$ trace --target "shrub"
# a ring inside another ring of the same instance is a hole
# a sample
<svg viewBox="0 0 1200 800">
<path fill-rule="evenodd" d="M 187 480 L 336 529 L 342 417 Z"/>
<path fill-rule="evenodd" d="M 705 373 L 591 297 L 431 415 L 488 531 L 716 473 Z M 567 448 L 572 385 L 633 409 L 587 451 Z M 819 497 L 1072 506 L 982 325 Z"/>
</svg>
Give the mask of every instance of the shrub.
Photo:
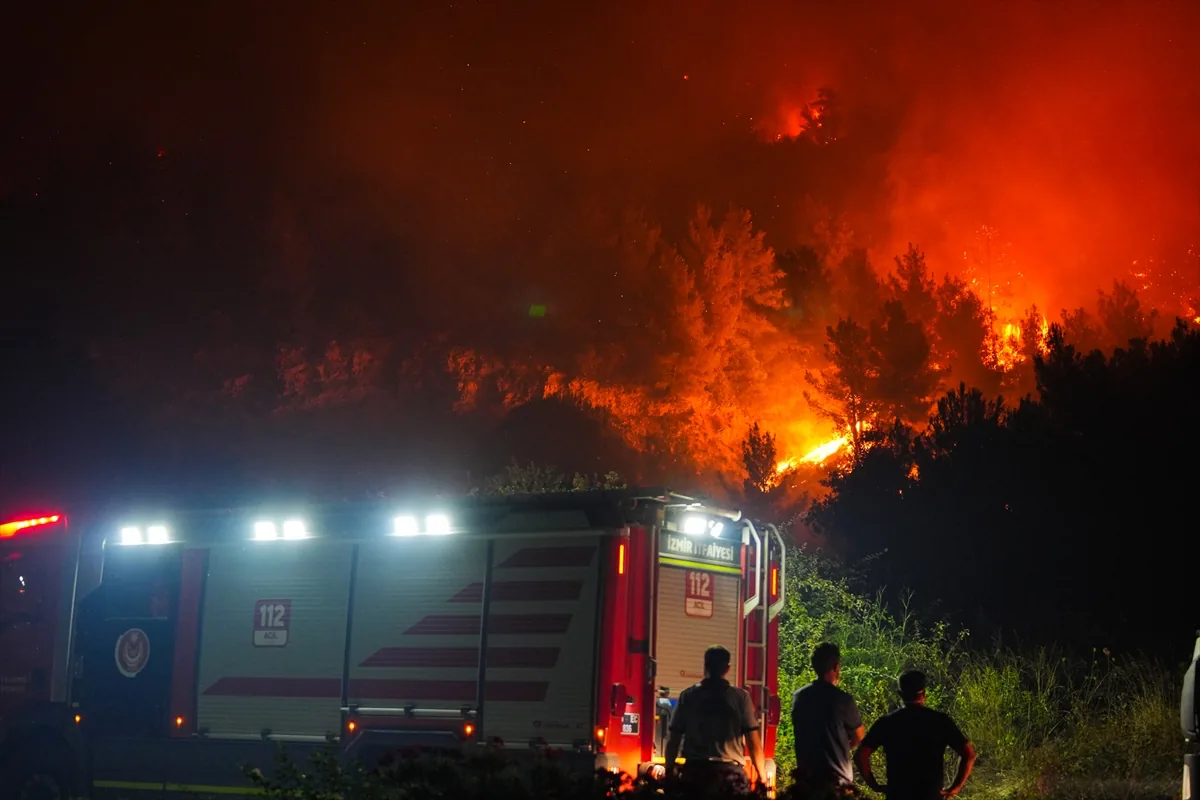
<svg viewBox="0 0 1200 800">
<path fill-rule="evenodd" d="M 306 771 L 292 761 L 282 747 L 278 752 L 272 777 L 265 777 L 260 770 L 248 766 L 243 769 L 257 788 L 268 800 L 598 800 L 618 797 L 628 800 L 734 800 L 741 796 L 717 785 L 697 792 L 695 788 L 649 779 L 634 780 L 627 775 L 616 775 L 603 771 L 583 775 L 567 768 L 550 752 L 520 766 L 503 751 L 489 748 L 463 754 L 417 751 L 402 752 L 375 770 L 340 763 L 335 744 L 311 756 L 311 768 Z"/>
<path fill-rule="evenodd" d="M 963 797 L 990 798 L 1160 797 L 1176 790 L 1184 746 L 1177 729 L 1177 704 L 1182 673 L 1140 657 L 1117 658 L 1105 651 L 1083 661 L 1046 649 L 1026 653 L 996 648 L 970 648 L 967 631 L 952 632 L 947 625 L 921 626 L 906 606 L 894 616 L 878 597 L 866 597 L 853 591 L 843 570 L 831 559 L 797 549 L 789 556 L 788 597 L 780 635 L 780 692 L 785 707 L 775 753 L 783 776 L 794 767 L 793 739 L 787 708 L 792 691 L 814 678 L 807 659 L 820 641 L 838 642 L 843 654 L 842 687 L 855 697 L 867 725 L 899 705 L 895 679 L 906 668 L 920 668 L 930 676 L 929 705 L 949 712 L 975 744 L 980 758 Z"/>
</svg>

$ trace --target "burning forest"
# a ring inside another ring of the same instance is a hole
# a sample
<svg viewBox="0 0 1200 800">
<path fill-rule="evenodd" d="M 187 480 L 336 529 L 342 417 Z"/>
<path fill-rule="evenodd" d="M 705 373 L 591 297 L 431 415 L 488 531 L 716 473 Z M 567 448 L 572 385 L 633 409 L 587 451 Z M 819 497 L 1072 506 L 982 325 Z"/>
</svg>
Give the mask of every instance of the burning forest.
<svg viewBox="0 0 1200 800">
<path fill-rule="evenodd" d="M 804 494 L 894 420 L 922 427 L 938 396 L 961 383 L 1012 400 L 1037 392 L 1032 365 L 1056 331 L 1081 353 L 1166 334 L 1175 318 L 1200 319 L 1195 102 L 1191 51 L 1178 40 L 1195 9 L 1081 11 L 1078 3 L 1016 15 L 999 3 L 964 8 L 934 1 L 912 12 L 772 7 L 757 16 L 711 6 L 612 4 L 590 12 L 543 8 L 537 26 L 515 26 L 485 8 L 396 11 L 330 28 L 305 19 L 265 51 L 260 45 L 273 20 L 255 12 L 232 39 L 219 13 L 198 10 L 182 47 L 143 37 L 135 21 L 112 25 L 113 44 L 142 60 L 106 59 L 82 17 L 61 37 L 53 26 L 29 28 L 30 63 L 70 55 L 79 68 L 60 87 L 49 73 L 13 88 L 16 113 L 1 192 L 23 308 L 14 318 L 30 353 L 71 352 L 73 385 L 89 385 L 117 431 L 150 426 L 180 453 L 198 441 L 216 463 L 255 463 L 258 474 L 366 448 L 363 475 L 422 451 L 450 485 L 478 482 L 463 464 L 521 458 L 568 461 L 579 454 L 552 442 L 582 436 L 606 455 L 561 466 L 606 471 L 612 460 L 632 477 L 696 480 L 719 491 L 745 479 L 742 446 L 753 424 L 777 437 L 774 480 Z M 395 48 L 415 26 L 426 32 L 421 46 Z M 111 105 L 96 101 L 113 85 L 123 88 Z"/>
</svg>

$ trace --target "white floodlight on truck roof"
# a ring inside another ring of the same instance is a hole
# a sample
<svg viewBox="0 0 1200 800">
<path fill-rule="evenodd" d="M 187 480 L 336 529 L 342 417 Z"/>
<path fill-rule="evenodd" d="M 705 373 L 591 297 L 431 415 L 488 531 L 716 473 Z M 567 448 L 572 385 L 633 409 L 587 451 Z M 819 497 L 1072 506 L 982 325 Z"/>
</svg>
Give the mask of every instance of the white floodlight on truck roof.
<svg viewBox="0 0 1200 800">
<path fill-rule="evenodd" d="M 690 535 L 701 535 L 709 531 L 710 527 L 710 521 L 702 515 L 693 513 L 685 515 L 682 521 L 682 529 L 685 534 Z"/>
<path fill-rule="evenodd" d="M 394 518 L 394 525 L 393 534 L 399 536 L 415 536 L 419 534 L 419 527 L 417 517 L 410 515 L 401 515 Z"/>
<path fill-rule="evenodd" d="M 147 536 L 147 540 L 149 544 L 166 544 L 170 543 L 170 536 L 168 528 L 164 525 L 152 525 L 147 528 L 146 532 Z"/>
<path fill-rule="evenodd" d="M 266 520 L 261 520 L 254 523 L 254 539 L 259 540 L 273 540 L 278 538 L 278 532 L 276 524 L 272 521 Z"/>
<path fill-rule="evenodd" d="M 290 540 L 298 540 L 307 538 L 308 536 L 304 520 L 299 519 L 290 519 L 283 522 L 283 538 Z"/>
<path fill-rule="evenodd" d="M 120 543 L 123 545 L 139 545 L 144 542 L 141 529 L 137 527 L 129 526 L 120 529 Z"/>
<path fill-rule="evenodd" d="M 451 526 L 449 516 L 439 513 L 434 513 L 426 516 L 425 521 L 425 533 L 433 535 L 442 535 L 451 533 Z"/>
</svg>

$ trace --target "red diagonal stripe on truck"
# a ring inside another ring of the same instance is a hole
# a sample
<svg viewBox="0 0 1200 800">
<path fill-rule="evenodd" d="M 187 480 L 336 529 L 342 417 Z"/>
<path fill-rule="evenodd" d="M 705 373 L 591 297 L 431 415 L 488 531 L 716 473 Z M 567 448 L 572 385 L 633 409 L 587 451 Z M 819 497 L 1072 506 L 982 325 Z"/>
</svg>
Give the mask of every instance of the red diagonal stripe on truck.
<svg viewBox="0 0 1200 800">
<path fill-rule="evenodd" d="M 571 614 L 489 614 L 489 632 L 495 634 L 562 634 L 567 632 L 571 619 Z M 480 615 L 431 615 L 422 619 L 405 631 L 403 635 L 466 635 L 477 634 L 480 629 Z"/>
<path fill-rule="evenodd" d="M 550 547 L 524 548 L 516 552 L 497 566 L 498 569 L 515 568 L 560 567 L 585 567 L 590 565 L 596 550 L 596 546 L 555 546 Z"/>
<path fill-rule="evenodd" d="M 559 601 L 579 599 L 583 586 L 583 581 L 495 581 L 491 587 L 491 601 L 508 602 L 535 601 Z M 449 600 L 453 603 L 481 602 L 483 597 L 483 582 L 468 585 Z"/>
<path fill-rule="evenodd" d="M 204 696 L 295 698 L 341 698 L 341 681 L 337 678 L 280 678 L 258 677 L 224 677 L 204 691 Z M 420 701 L 472 701 L 476 699 L 476 681 L 360 679 L 350 681 L 350 695 L 356 698 Z M 501 702 L 540 702 L 545 700 L 549 682 L 515 681 L 492 681 L 485 687 L 485 700 Z"/>
<path fill-rule="evenodd" d="M 382 668 L 475 668 L 478 664 L 479 648 L 448 648 L 386 647 L 376 652 L 361 663 L 359 667 Z M 490 668 L 508 668 L 527 669 L 552 668 L 556 665 L 560 650 L 554 647 L 489 647 L 487 663 Z"/>
</svg>

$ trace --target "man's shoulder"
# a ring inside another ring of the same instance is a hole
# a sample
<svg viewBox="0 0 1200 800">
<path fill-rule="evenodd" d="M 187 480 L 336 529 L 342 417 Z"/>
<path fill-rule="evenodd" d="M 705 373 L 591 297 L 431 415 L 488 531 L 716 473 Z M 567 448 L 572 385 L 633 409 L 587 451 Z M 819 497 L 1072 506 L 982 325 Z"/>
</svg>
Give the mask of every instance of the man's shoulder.
<svg viewBox="0 0 1200 800">
<path fill-rule="evenodd" d="M 819 679 L 815 679 L 800 687 L 794 692 L 793 696 L 798 696 L 803 693 L 812 695 L 823 693 L 829 690 L 839 691 L 834 685 L 826 681 Z"/>
<path fill-rule="evenodd" d="M 848 711 L 857 708 L 856 702 L 851 694 L 827 681 L 819 680 L 814 681 L 801 687 L 794 692 L 792 700 L 793 708 L 800 707 L 810 707 L 814 704 L 825 709 L 844 709 Z"/>
<path fill-rule="evenodd" d="M 846 709 L 857 708 L 856 702 L 853 696 L 845 690 L 837 686 L 830 684 L 832 701 L 837 707 Z"/>
<path fill-rule="evenodd" d="M 807 699 L 817 696 L 821 691 L 819 687 L 822 681 L 813 681 L 800 687 L 793 692 L 793 703 L 803 699 Z"/>
<path fill-rule="evenodd" d="M 956 726 L 952 718 L 948 713 L 921 704 L 903 706 L 887 714 L 884 718 L 891 718 L 901 725 L 914 725 L 926 728 L 930 726 Z"/>
<path fill-rule="evenodd" d="M 920 719 L 929 720 L 941 723 L 953 722 L 951 716 L 947 713 L 924 704 L 911 706 L 910 712 L 912 717 Z"/>
</svg>

